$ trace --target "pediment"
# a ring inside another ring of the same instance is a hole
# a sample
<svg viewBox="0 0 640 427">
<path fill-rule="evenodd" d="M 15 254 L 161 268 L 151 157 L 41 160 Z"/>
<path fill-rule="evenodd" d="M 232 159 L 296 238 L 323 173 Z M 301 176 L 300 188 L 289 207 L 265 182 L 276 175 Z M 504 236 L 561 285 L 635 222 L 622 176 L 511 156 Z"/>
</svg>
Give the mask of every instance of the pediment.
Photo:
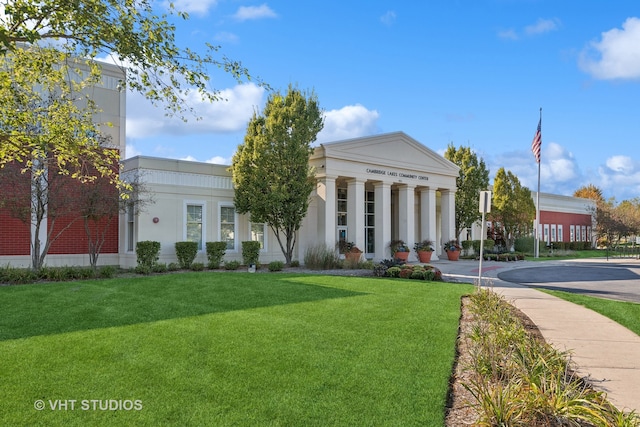
<svg viewBox="0 0 640 427">
<path fill-rule="evenodd" d="M 443 175 L 457 177 L 459 173 L 459 167 L 434 151 L 402 132 L 391 133 L 322 144 L 317 147 L 312 159 L 324 157 L 376 166 L 407 169 L 418 171 L 426 171 Z"/>
</svg>

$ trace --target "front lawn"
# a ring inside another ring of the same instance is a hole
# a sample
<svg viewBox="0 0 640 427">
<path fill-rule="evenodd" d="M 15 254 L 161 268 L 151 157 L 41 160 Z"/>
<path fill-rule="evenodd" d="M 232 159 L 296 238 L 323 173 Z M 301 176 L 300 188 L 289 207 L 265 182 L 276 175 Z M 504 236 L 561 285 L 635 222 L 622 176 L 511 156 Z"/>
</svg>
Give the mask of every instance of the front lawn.
<svg viewBox="0 0 640 427">
<path fill-rule="evenodd" d="M 404 280 L 283 274 L 211 273 L 200 272 L 126 279 L 0 287 L 0 425 L 270 425 L 274 426 L 313 425 L 442 425 L 460 312 L 460 296 L 474 290 L 470 285 Z"/>
</svg>

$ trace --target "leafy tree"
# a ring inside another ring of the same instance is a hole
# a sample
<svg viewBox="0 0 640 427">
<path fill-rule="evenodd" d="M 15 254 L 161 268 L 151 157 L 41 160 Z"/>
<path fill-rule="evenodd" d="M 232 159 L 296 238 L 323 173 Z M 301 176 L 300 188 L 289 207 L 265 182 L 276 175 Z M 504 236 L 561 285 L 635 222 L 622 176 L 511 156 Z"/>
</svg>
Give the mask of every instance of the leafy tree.
<svg viewBox="0 0 640 427">
<path fill-rule="evenodd" d="M 162 105 L 168 114 L 175 114 L 186 120 L 187 113 L 194 113 L 185 100 L 194 89 L 201 98 L 212 101 L 219 99 L 219 91 L 209 87 L 209 67 L 219 68 L 239 80 L 250 79 L 249 72 L 238 63 L 218 54 L 219 47 L 207 45 L 208 53 L 200 55 L 189 49 L 177 47 L 175 39 L 175 26 L 170 19 L 188 19 L 188 14 L 177 11 L 170 3 L 166 13 L 159 15 L 153 12 L 151 0 L 85 0 L 81 2 L 64 0 L 13 0 L 2 3 L 3 12 L 0 16 L 0 143 L 0 168 L 14 160 L 21 162 L 31 153 L 44 150 L 44 134 L 54 143 L 45 148 L 55 150 L 56 165 L 59 172 L 83 180 L 92 179 L 78 159 L 89 162 L 102 174 L 117 182 L 117 171 L 111 166 L 118 157 L 117 152 L 107 150 L 107 155 L 97 153 L 99 146 L 96 136 L 101 133 L 99 127 L 93 124 L 92 119 L 98 110 L 88 89 L 101 80 L 101 67 L 95 59 L 102 56 L 110 56 L 127 68 L 127 79 L 120 84 L 140 93 L 157 105 Z M 22 107 L 28 104 L 39 104 L 37 92 L 44 98 L 56 94 L 56 104 L 46 108 L 42 105 L 34 111 Z M 37 124 L 42 136 L 35 136 L 28 128 Z"/>
<path fill-rule="evenodd" d="M 48 164 L 49 159 L 45 158 L 29 168 L 15 161 L 0 170 L 0 188 L 7 191 L 3 191 L 0 201 L 0 209 L 4 209 L 12 216 L 30 227 L 32 231 L 30 241 L 32 258 L 31 262 L 33 270 L 38 270 L 43 266 L 50 247 L 58 238 L 80 218 L 71 216 L 75 210 L 75 201 L 79 194 L 79 189 L 76 181 L 56 171 L 55 166 Z"/>
<path fill-rule="evenodd" d="M 252 222 L 265 223 L 273 230 L 287 263 L 291 262 L 296 242 L 297 233 L 308 210 L 310 195 L 315 186 L 314 172 L 309 165 L 309 158 L 313 150 L 311 145 L 323 127 L 322 113 L 315 94 L 304 93 L 290 85 L 287 94 L 271 93 L 262 114 L 255 112 L 248 125 L 244 141 L 234 154 L 231 167 L 235 189 L 234 202 L 238 213 L 249 213 Z"/>
<path fill-rule="evenodd" d="M 84 184 L 81 193 L 74 203 L 77 209 L 73 212 L 82 219 L 87 240 L 90 265 L 95 269 L 109 230 L 113 222 L 118 220 L 120 214 L 132 214 L 137 216 L 150 204 L 155 202 L 152 194 L 144 183 L 140 175 L 129 172 L 122 179 L 128 184 L 119 191 L 108 183 L 104 177 Z"/>
<path fill-rule="evenodd" d="M 468 228 L 481 219 L 482 215 L 479 211 L 478 207 L 480 192 L 487 189 L 489 185 L 489 172 L 482 158 L 478 159 L 477 155 L 468 147 L 460 146 L 457 150 L 451 142 L 447 148 L 444 157 L 460 167 L 459 177 L 455 179 L 457 188 L 455 196 L 455 236 L 459 236 L 463 229 Z"/>
<path fill-rule="evenodd" d="M 500 226 L 504 229 L 507 248 L 512 248 L 516 238 L 530 234 L 532 229 L 532 223 L 535 216 L 535 206 L 529 189 L 522 186 L 518 178 L 513 173 L 500 167 L 494 179 L 491 217 L 494 221 L 499 222 Z"/>
<path fill-rule="evenodd" d="M 581 187 L 574 192 L 573 196 L 576 197 L 585 198 L 593 200 L 597 203 L 604 202 L 603 194 L 601 189 L 596 186 L 592 184 L 588 184 L 588 185 Z"/>
</svg>

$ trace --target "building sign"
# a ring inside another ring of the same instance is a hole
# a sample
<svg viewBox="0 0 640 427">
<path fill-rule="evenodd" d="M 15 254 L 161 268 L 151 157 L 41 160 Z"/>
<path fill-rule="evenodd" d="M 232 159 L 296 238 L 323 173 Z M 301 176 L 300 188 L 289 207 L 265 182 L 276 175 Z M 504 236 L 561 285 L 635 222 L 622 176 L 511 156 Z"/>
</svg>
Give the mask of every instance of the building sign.
<svg viewBox="0 0 640 427">
<path fill-rule="evenodd" d="M 429 179 L 428 176 L 412 174 L 408 174 L 408 173 L 389 170 L 371 168 L 367 168 L 365 173 L 372 174 L 381 175 L 400 178 L 405 178 L 421 180 L 425 181 Z"/>
</svg>

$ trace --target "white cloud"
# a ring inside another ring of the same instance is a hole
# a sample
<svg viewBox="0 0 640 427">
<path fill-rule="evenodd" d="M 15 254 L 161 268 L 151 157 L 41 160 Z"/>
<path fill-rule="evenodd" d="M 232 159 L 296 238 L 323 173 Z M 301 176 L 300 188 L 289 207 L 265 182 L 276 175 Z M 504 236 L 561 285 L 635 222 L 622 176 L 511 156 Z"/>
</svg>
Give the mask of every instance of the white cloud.
<svg viewBox="0 0 640 427">
<path fill-rule="evenodd" d="M 369 110 L 360 104 L 346 106 L 338 110 L 332 110 L 325 112 L 324 127 L 318 136 L 317 143 L 334 141 L 359 137 L 374 134 L 377 130 L 377 121 L 379 117 L 379 113 L 375 110 Z"/>
<path fill-rule="evenodd" d="M 235 20 L 241 21 L 261 19 L 268 18 L 275 18 L 278 16 L 266 3 L 259 6 L 241 6 L 237 11 L 234 16 Z"/>
<path fill-rule="evenodd" d="M 583 50 L 580 56 L 579 65 L 581 69 L 598 79 L 633 79 L 640 78 L 640 18 L 632 17 L 623 22 L 622 29 L 615 28 L 603 33 L 600 41 L 593 41 Z"/>
<path fill-rule="evenodd" d="M 581 173 L 573 154 L 557 143 L 544 143 L 542 149 L 540 171 L 541 191 L 558 194 L 570 195 L 581 186 Z M 534 157 L 530 150 L 504 153 L 493 160 L 486 161 L 493 177 L 499 168 L 503 167 L 515 174 L 523 185 L 533 191 L 537 191 L 537 165 Z"/>
<path fill-rule="evenodd" d="M 560 28 L 561 22 L 558 18 L 543 19 L 539 18 L 535 23 L 525 26 L 522 30 L 523 35 L 528 36 L 534 36 L 554 31 Z M 519 31 L 513 28 L 508 28 L 510 29 L 499 30 L 497 34 L 499 38 L 510 40 L 519 40 L 520 36 Z"/>
<path fill-rule="evenodd" d="M 142 138 L 162 134 L 180 135 L 210 133 L 224 133 L 240 131 L 244 129 L 254 110 L 263 103 L 264 89 L 252 83 L 236 85 L 234 88 L 222 90 L 219 95 L 223 99 L 212 103 L 205 101 L 195 92 L 191 92 L 186 100 L 187 104 L 203 119 L 199 120 L 194 119 L 184 122 L 178 117 L 165 117 L 163 107 L 153 107 L 143 96 L 136 93 L 130 93 L 127 102 L 127 121 L 126 126 L 128 138 Z"/>
<path fill-rule="evenodd" d="M 223 165 L 230 165 L 232 159 L 230 158 L 225 158 L 221 156 L 215 156 L 205 161 L 207 163 Z"/>
<path fill-rule="evenodd" d="M 385 25 L 390 26 L 394 24 L 396 22 L 397 16 L 395 12 L 390 10 L 380 17 L 380 21 Z"/>
<path fill-rule="evenodd" d="M 168 9 L 172 2 L 176 10 L 183 12 L 192 13 L 200 15 L 206 15 L 209 11 L 209 10 L 217 5 L 217 0 L 174 0 L 170 1 L 163 1 L 162 6 Z"/>
<path fill-rule="evenodd" d="M 634 171 L 634 162 L 630 157 L 621 155 L 617 155 L 611 157 L 606 160 L 606 165 L 610 170 L 624 174 L 628 174 Z"/>
<path fill-rule="evenodd" d="M 529 25 L 524 28 L 525 34 L 530 35 L 535 35 L 549 32 L 557 30 L 559 28 L 560 22 L 558 18 L 545 19 L 539 18 L 535 24 Z"/>
</svg>

